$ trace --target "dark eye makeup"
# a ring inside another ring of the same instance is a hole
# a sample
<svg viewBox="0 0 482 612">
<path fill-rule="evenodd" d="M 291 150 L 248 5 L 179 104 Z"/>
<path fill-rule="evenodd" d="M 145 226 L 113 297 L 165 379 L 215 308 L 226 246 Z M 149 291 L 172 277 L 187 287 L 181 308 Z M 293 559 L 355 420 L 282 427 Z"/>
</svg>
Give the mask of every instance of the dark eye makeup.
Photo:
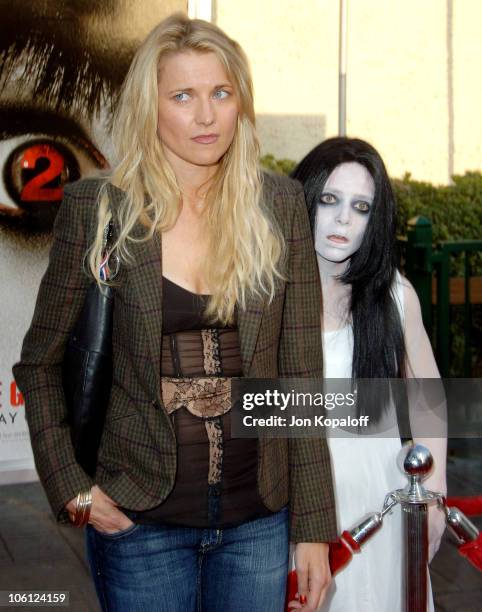
<svg viewBox="0 0 482 612">
<path fill-rule="evenodd" d="M 339 198 L 335 195 L 329 192 L 326 192 L 321 194 L 319 198 L 319 205 L 334 205 L 339 203 Z M 363 200 L 357 200 L 352 203 L 352 207 L 356 209 L 359 213 L 365 214 L 369 213 L 371 208 L 371 203 L 367 202 Z"/>
<path fill-rule="evenodd" d="M 362 201 L 358 201 L 353 204 L 353 205 L 355 209 L 362 213 L 367 213 L 371 210 L 371 206 L 368 202 Z"/>
<path fill-rule="evenodd" d="M 338 202 L 338 200 L 336 196 L 328 192 L 324 193 L 322 193 L 319 199 L 319 203 L 322 204 L 329 205 L 334 204 Z"/>
</svg>

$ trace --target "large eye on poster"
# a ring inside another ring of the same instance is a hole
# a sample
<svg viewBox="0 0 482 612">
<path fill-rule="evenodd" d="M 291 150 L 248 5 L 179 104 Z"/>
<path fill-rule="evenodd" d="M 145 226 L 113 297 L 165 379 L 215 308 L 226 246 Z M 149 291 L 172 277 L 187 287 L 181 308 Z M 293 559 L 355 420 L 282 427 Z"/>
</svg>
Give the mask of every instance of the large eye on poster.
<svg viewBox="0 0 482 612">
<path fill-rule="evenodd" d="M 71 120 L 52 113 L 40 112 L 23 108 L 3 111 L 3 125 L 0 131 L 0 161 L 2 168 L 0 191 L 0 220 L 4 226 L 27 234 L 50 231 L 62 198 L 64 185 L 109 167 L 105 157 L 91 141 L 87 133 Z"/>
<path fill-rule="evenodd" d="M 13 363 L 18 360 L 22 341 L 31 319 L 39 283 L 47 263 L 52 227 L 67 183 L 109 170 L 112 154 L 109 138 L 109 126 L 120 88 L 137 45 L 157 23 L 174 11 L 187 11 L 187 1 L 171 0 L 44 0 L 40 2 L 16 2 L 14 8 L 9 0 L 0 0 L 0 287 L 2 298 L 2 314 L 0 356 L 0 484 L 34 477 L 33 462 L 24 411 L 23 399 L 14 382 L 11 371 Z"/>
</svg>

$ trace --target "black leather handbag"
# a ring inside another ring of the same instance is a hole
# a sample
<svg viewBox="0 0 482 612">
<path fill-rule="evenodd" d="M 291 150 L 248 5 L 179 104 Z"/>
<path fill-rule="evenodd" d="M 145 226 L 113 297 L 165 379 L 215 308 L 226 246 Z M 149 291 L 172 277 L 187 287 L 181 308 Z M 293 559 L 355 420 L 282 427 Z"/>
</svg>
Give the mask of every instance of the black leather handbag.
<svg viewBox="0 0 482 612">
<path fill-rule="evenodd" d="M 99 447 L 112 384 L 112 326 L 114 302 L 114 292 L 111 286 L 100 288 L 95 280 L 88 289 L 80 315 L 72 331 L 67 344 L 62 365 L 62 380 L 72 441 L 77 461 L 88 475 L 93 476 L 95 472 Z M 104 234 L 103 252 L 106 252 L 113 228 L 109 222 Z M 117 268 L 114 274 L 109 274 L 109 281 L 117 272 Z"/>
</svg>

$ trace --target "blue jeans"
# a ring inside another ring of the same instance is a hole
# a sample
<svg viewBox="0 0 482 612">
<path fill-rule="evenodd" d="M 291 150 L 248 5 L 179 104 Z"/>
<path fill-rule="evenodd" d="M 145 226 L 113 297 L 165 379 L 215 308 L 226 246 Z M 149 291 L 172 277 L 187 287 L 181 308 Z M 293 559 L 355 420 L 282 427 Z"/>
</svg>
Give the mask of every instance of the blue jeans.
<svg viewBox="0 0 482 612">
<path fill-rule="evenodd" d="M 155 526 L 135 524 L 127 529 L 110 535 L 99 532 L 87 525 L 87 552 L 98 596 L 103 612 L 283 612 L 288 568 L 288 511 L 286 507 L 270 516 L 246 522 L 236 527 L 224 529 L 202 529 L 164 525 Z"/>
</svg>

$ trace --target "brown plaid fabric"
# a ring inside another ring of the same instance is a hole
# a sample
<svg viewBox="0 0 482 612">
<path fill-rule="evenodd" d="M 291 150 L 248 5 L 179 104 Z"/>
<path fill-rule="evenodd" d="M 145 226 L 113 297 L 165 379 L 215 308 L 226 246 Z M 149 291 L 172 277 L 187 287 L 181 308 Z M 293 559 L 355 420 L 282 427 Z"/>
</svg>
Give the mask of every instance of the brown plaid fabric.
<svg viewBox="0 0 482 612">
<path fill-rule="evenodd" d="M 158 233 L 148 242 L 129 244 L 136 263 L 123 266 L 116 280 L 113 337 L 114 378 L 99 455 L 97 471 L 93 482 L 76 463 L 70 440 L 61 381 L 61 364 L 69 333 L 78 317 L 90 280 L 83 268 L 84 255 L 91 240 L 96 222 L 96 200 L 102 179 L 87 179 L 68 185 L 56 220 L 49 264 L 40 286 L 32 322 L 24 340 L 20 361 L 14 367 L 14 376 L 25 397 L 27 418 L 37 469 L 53 510 L 60 521 L 68 522 L 64 504 L 95 482 L 121 506 L 135 510 L 144 510 L 158 505 L 169 493 L 174 483 L 176 467 L 176 439 L 170 419 L 160 397 L 160 361 L 162 322 L 161 244 Z M 287 252 L 285 273 L 288 282 L 278 281 L 274 301 L 252 297 L 245 310 L 237 312 L 244 375 L 252 378 L 299 377 L 320 377 L 322 373 L 319 282 L 316 262 L 302 188 L 291 179 L 265 174 L 264 204 L 273 213 L 286 238 Z M 326 441 L 318 439 L 264 439 L 259 441 L 258 490 L 266 506 L 275 512 L 289 502 L 291 513 L 291 540 L 297 542 L 317 542 L 333 540 L 337 535 L 330 462 Z M 123 192 L 109 185 L 110 198 L 114 217 Z M 142 236 L 144 229 L 139 222 L 133 235 Z"/>
</svg>

